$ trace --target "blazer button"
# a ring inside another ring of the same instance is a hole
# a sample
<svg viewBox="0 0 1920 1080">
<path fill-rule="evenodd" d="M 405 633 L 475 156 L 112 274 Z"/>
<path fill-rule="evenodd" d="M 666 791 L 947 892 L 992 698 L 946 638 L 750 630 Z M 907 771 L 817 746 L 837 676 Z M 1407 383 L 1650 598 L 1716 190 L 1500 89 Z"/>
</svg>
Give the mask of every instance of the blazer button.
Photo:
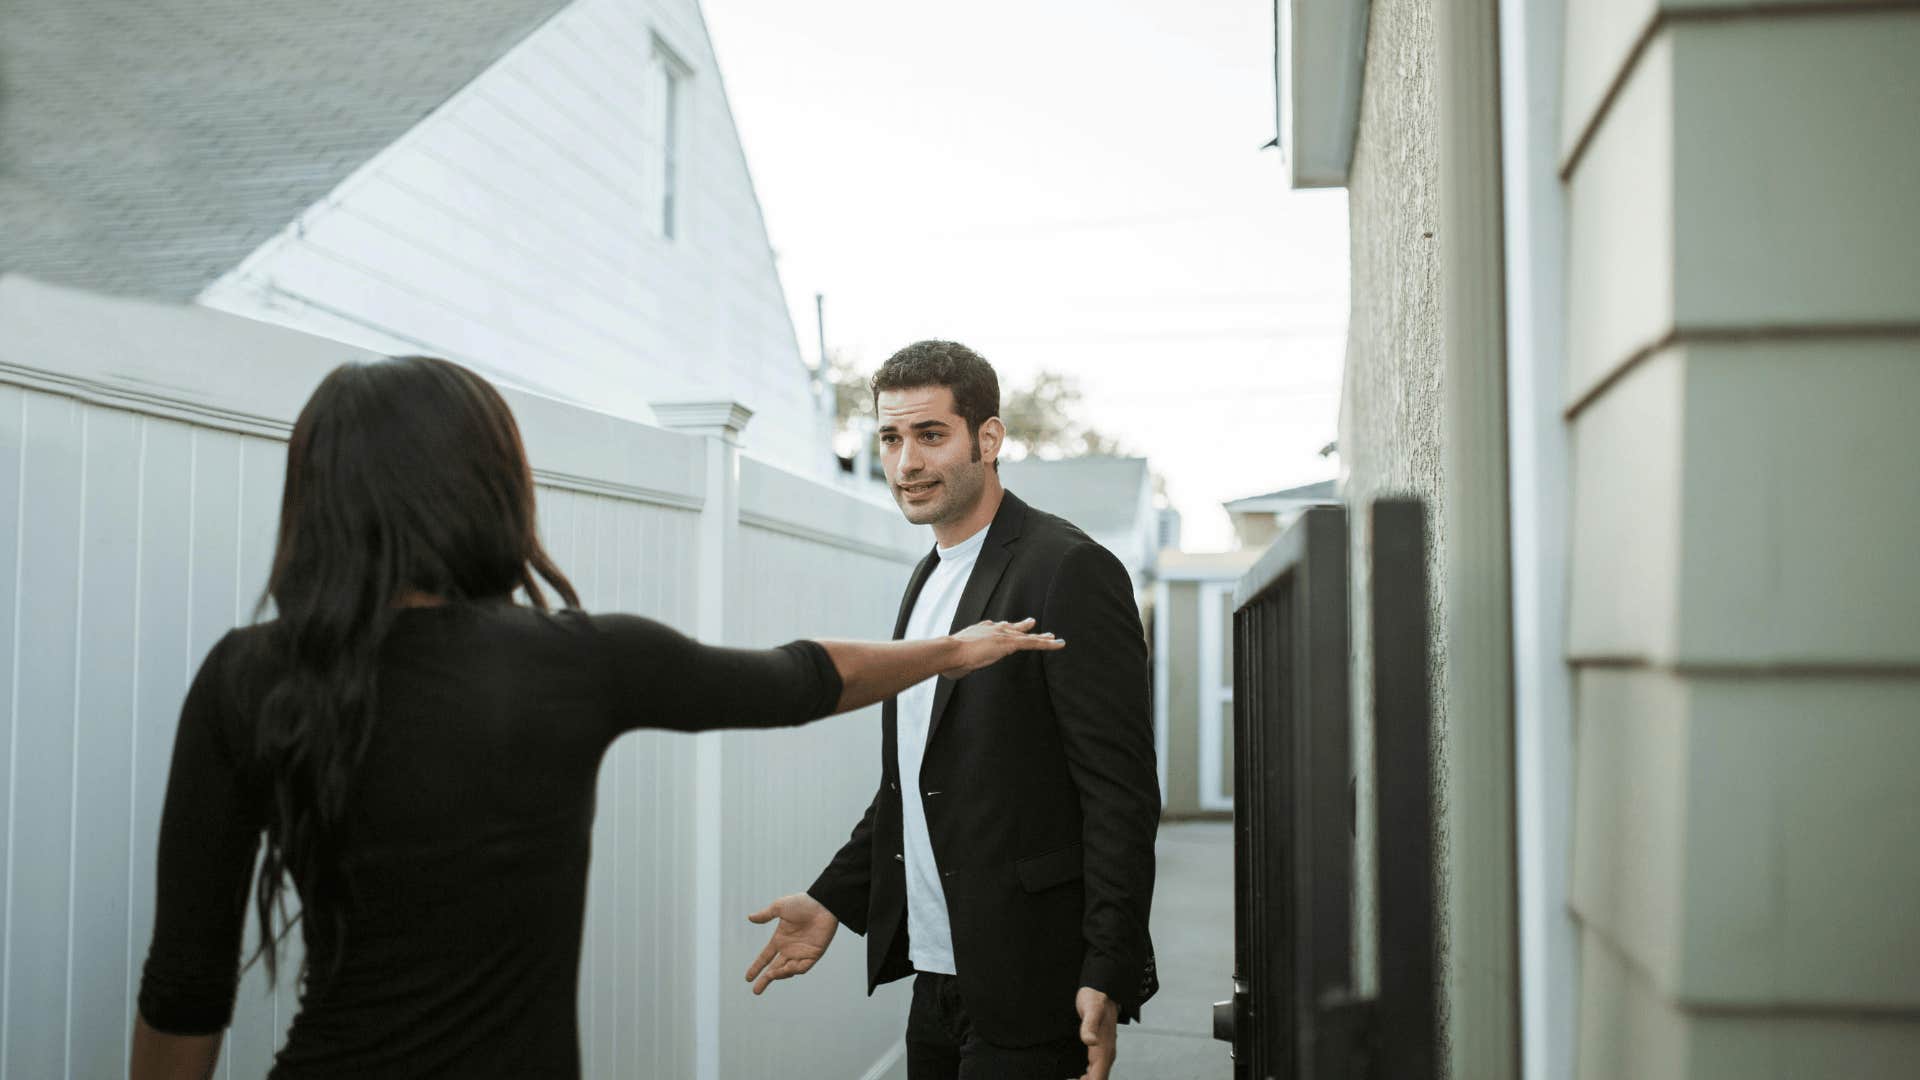
<svg viewBox="0 0 1920 1080">
<path fill-rule="evenodd" d="M 896 853 L 894 857 L 897 861 L 904 861 L 904 857 L 902 853 Z"/>
<path fill-rule="evenodd" d="M 897 783 L 889 780 L 889 789 L 892 790 L 897 791 L 898 789 Z"/>
</svg>

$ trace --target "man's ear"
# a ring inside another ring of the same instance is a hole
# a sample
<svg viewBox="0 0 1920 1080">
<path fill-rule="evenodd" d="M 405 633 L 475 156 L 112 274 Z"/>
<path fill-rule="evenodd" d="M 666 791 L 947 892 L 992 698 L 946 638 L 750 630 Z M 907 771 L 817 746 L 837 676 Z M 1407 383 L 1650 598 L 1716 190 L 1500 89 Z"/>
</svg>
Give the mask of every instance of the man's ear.
<svg viewBox="0 0 1920 1080">
<path fill-rule="evenodd" d="M 977 437 L 979 442 L 982 462 L 989 464 L 995 462 L 1004 443 L 1005 426 L 999 417 L 990 417 L 981 424 Z"/>
</svg>

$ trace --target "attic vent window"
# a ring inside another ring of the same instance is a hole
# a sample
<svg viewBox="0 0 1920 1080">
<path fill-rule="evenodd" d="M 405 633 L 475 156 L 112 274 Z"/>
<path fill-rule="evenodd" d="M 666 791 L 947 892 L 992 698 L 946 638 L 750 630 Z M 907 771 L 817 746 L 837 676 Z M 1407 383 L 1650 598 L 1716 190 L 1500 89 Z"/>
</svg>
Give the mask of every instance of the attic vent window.
<svg viewBox="0 0 1920 1080">
<path fill-rule="evenodd" d="M 687 83 L 691 76 L 691 69 L 676 52 L 655 36 L 653 41 L 656 64 L 661 79 L 660 174 L 660 235 L 669 240 L 676 238 L 679 225 L 679 184 L 681 168 L 681 134 L 685 125 L 684 110 Z"/>
</svg>

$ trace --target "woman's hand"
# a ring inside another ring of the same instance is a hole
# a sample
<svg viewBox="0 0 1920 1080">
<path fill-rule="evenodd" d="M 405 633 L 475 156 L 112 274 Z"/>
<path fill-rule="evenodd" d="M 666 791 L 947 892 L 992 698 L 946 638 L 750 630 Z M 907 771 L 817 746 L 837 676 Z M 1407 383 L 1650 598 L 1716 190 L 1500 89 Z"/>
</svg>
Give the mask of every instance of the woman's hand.
<svg viewBox="0 0 1920 1080">
<path fill-rule="evenodd" d="M 983 621 L 951 635 L 959 646 L 957 664 L 939 673 L 945 677 L 956 680 L 976 670 L 991 665 L 1013 652 L 1024 650 L 1057 650 L 1065 647 L 1066 643 L 1049 632 L 1040 634 L 1030 633 L 1037 620 L 1030 617 L 1018 622 Z"/>
<path fill-rule="evenodd" d="M 933 638 L 879 642 L 819 641 L 842 680 L 842 692 L 834 711 L 844 712 L 881 702 L 937 675 L 956 680 L 1021 650 L 1055 650 L 1065 647 L 1065 642 L 1049 633 L 1033 635 L 1034 618 L 1012 623 L 984 621 L 956 633 Z"/>
</svg>

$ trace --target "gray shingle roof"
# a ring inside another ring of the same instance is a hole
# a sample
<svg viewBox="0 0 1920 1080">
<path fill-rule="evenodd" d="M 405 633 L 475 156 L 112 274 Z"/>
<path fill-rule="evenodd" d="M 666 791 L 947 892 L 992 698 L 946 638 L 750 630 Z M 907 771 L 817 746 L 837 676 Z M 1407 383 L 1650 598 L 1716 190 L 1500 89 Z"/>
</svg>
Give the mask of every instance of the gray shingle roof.
<svg viewBox="0 0 1920 1080">
<path fill-rule="evenodd" d="M 1122 533 L 1138 527 L 1141 488 L 1148 483 L 1148 459 L 1130 457 L 1086 457 L 1051 461 L 1034 459 L 1002 462 L 1001 482 L 1029 504 L 1070 521 L 1090 534 Z"/>
<path fill-rule="evenodd" d="M 567 0 L 306 0 L 8 0 L 0 6 L 0 269 L 110 293 L 179 301 L 190 299 L 414 125 L 561 7 Z"/>
<path fill-rule="evenodd" d="M 1293 503 L 1330 502 L 1337 498 L 1337 481 L 1333 479 L 1230 501 L 1224 504 L 1229 511 L 1240 510 L 1258 510 L 1266 508 L 1260 504 L 1271 502 Z"/>
</svg>

